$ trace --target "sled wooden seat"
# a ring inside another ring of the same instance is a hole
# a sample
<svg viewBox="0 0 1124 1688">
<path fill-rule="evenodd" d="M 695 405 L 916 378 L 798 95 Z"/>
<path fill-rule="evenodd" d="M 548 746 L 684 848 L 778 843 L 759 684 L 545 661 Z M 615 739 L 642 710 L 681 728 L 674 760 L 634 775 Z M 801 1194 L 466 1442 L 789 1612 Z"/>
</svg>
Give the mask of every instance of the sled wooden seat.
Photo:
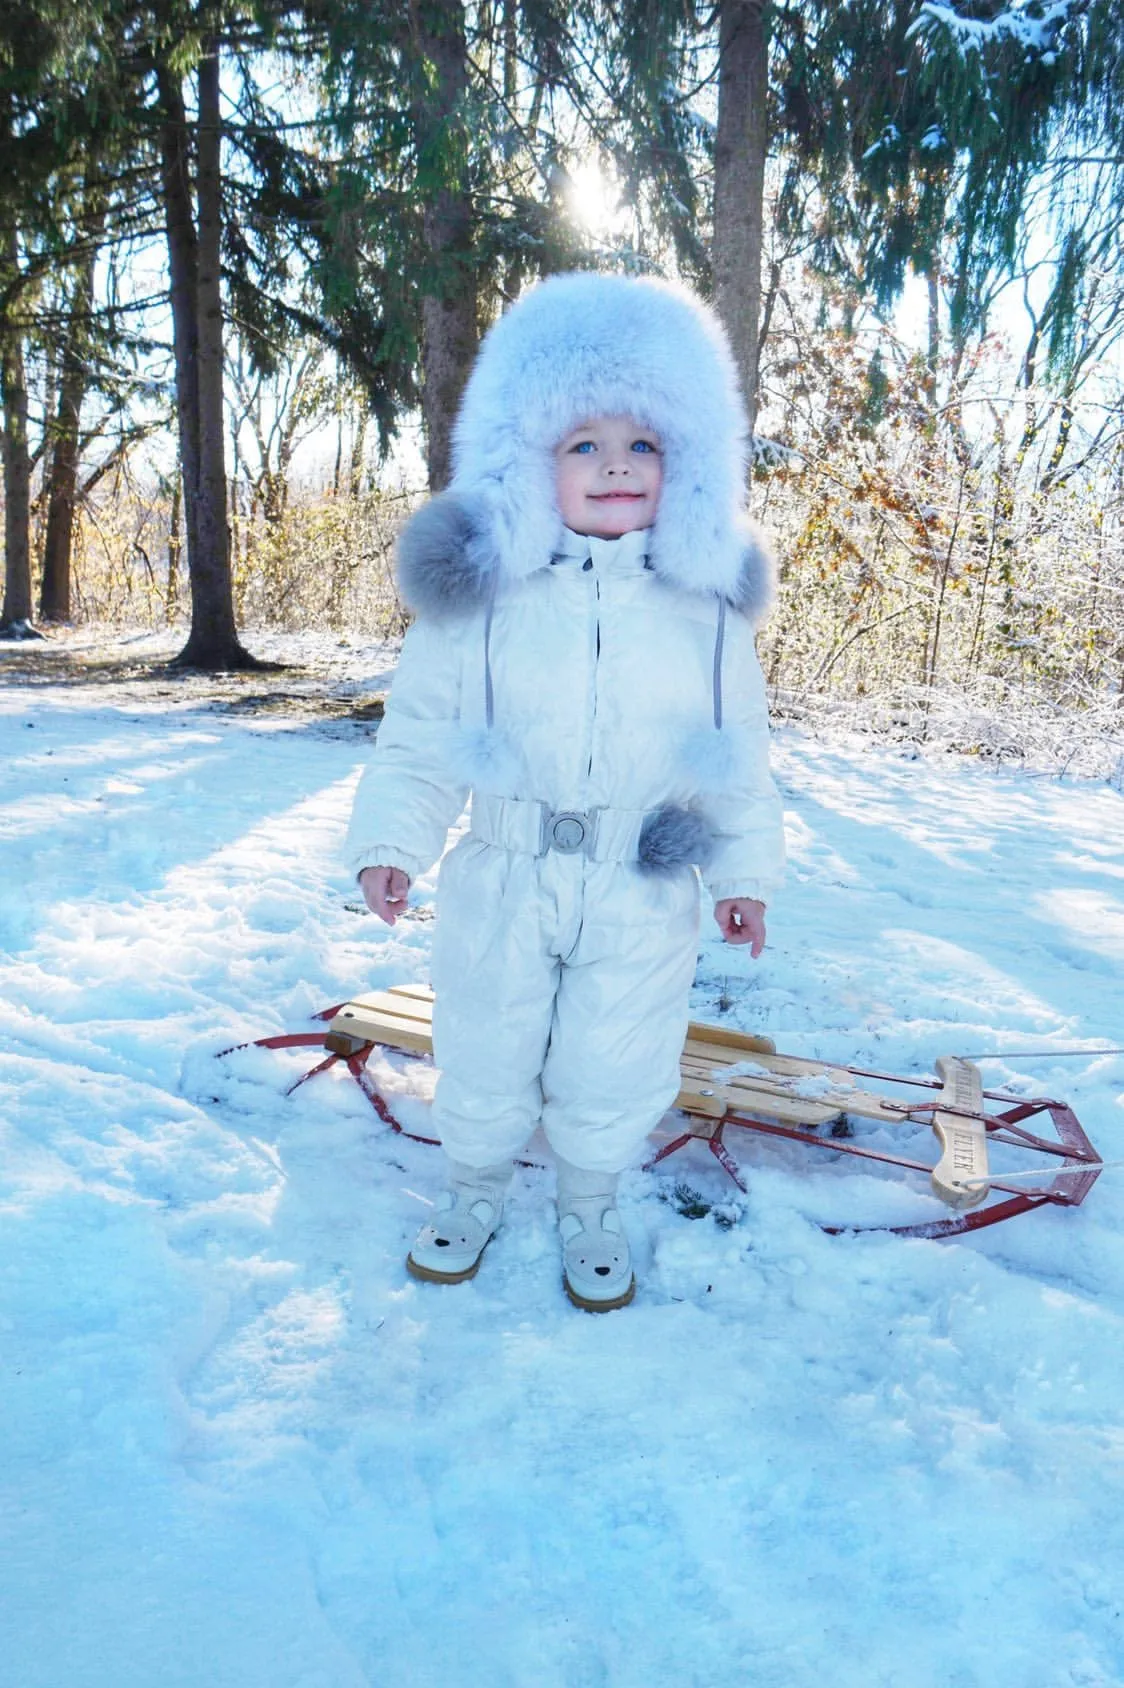
<svg viewBox="0 0 1124 1688">
<path fill-rule="evenodd" d="M 903 1224 L 821 1225 L 828 1233 L 871 1228 L 909 1237 L 952 1237 L 1049 1205 L 1079 1207 L 1100 1174 L 1102 1161 L 1067 1104 L 1043 1098 L 1017 1099 L 1004 1092 L 983 1089 L 978 1070 L 963 1058 L 939 1057 L 936 1079 L 887 1073 L 777 1053 L 771 1040 L 692 1020 L 681 1057 L 681 1086 L 677 1101 L 684 1128 L 669 1140 L 666 1124 L 655 1132 L 649 1169 L 692 1142 L 702 1142 L 743 1192 L 748 1187 L 723 1135 L 733 1127 L 927 1175 L 934 1195 L 955 1211 L 949 1216 Z M 329 1068 L 342 1063 L 388 1128 L 429 1144 L 436 1140 L 405 1128 L 367 1067 L 377 1047 L 417 1057 L 432 1056 L 432 993 L 425 987 L 406 985 L 368 993 L 314 1015 L 320 1030 L 275 1034 L 255 1040 L 254 1047 L 318 1050 L 323 1056 L 288 1088 L 290 1093 Z M 989 1142 L 1035 1152 L 1054 1167 L 1004 1174 L 988 1173 Z M 900 1153 L 891 1128 L 929 1126 L 939 1142 L 937 1165 Z M 1048 1116 L 1054 1137 L 1027 1130 L 1026 1121 Z M 887 1129 L 857 1134 L 854 1120 Z M 1034 1188 L 1018 1181 L 1029 1176 L 1039 1181 Z"/>
<path fill-rule="evenodd" d="M 853 1116 L 891 1127 L 900 1127 L 908 1112 L 901 1102 L 860 1087 L 847 1067 L 778 1054 L 771 1040 L 692 1020 L 681 1059 L 681 1088 L 675 1104 L 692 1122 L 689 1134 L 712 1141 L 722 1121 L 762 1120 L 790 1127 L 815 1128 Z M 979 1115 L 983 1102 L 979 1073 L 966 1062 L 942 1058 L 937 1067 L 944 1084 L 938 1100 L 946 1106 L 929 1109 L 930 1122 L 941 1146 L 941 1157 L 931 1176 L 934 1193 L 950 1206 L 967 1209 L 984 1201 L 989 1188 L 986 1128 Z M 371 1042 L 413 1054 L 432 1054 L 432 993 L 420 986 L 397 986 L 358 997 L 341 1007 L 331 1019 L 325 1043 L 330 1051 L 346 1058 Z"/>
<path fill-rule="evenodd" d="M 329 1024 L 324 1046 L 342 1056 L 353 1054 L 366 1043 L 378 1043 L 413 1054 L 432 1054 L 432 992 L 418 986 L 397 986 L 358 997 L 337 1009 Z"/>
</svg>

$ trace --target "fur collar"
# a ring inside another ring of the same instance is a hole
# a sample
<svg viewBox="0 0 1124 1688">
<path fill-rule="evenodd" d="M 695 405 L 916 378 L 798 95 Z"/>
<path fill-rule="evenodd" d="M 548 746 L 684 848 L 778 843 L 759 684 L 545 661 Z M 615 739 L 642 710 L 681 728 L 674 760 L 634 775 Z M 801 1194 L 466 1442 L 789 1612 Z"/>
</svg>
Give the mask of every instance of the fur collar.
<svg viewBox="0 0 1124 1688">
<path fill-rule="evenodd" d="M 412 613 L 440 620 L 454 619 L 484 608 L 494 588 L 504 585 L 502 568 L 490 543 L 486 513 L 477 504 L 451 490 L 430 499 L 410 519 L 399 536 L 397 554 L 398 578 L 401 595 Z M 771 604 L 774 586 L 774 567 L 768 548 L 754 530 L 747 530 L 735 586 L 724 594 L 731 605 L 755 624 L 762 619 Z M 716 588 L 692 588 L 709 596 L 716 594 Z M 653 573 L 669 578 L 653 561 Z M 685 584 L 671 576 L 670 583 L 681 587 Z M 541 566 L 549 566 L 549 555 Z"/>
</svg>

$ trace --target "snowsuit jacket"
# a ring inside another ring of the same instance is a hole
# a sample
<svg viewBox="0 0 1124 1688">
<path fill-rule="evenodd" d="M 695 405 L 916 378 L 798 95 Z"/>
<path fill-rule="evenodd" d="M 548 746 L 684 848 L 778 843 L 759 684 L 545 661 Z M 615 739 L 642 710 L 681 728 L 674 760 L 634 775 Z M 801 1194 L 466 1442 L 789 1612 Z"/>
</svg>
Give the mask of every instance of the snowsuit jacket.
<svg viewBox="0 0 1124 1688">
<path fill-rule="evenodd" d="M 767 700 L 748 618 L 735 610 L 725 614 L 716 595 L 685 590 L 656 573 L 649 558 L 650 530 L 603 542 L 564 531 L 547 566 L 502 585 L 489 605 L 428 601 L 406 637 L 373 762 L 360 784 L 349 834 L 348 861 L 355 874 L 373 865 L 397 865 L 415 880 L 437 860 L 470 792 L 537 800 L 556 810 L 621 809 L 661 819 L 651 860 L 637 862 L 639 881 L 678 870 L 689 860 L 699 866 L 714 900 L 738 896 L 768 899 L 783 874 L 781 805 L 768 770 Z M 444 497 L 425 508 L 401 547 L 404 584 L 411 597 L 425 599 L 434 526 L 457 532 Z M 721 684 L 720 725 L 715 722 L 716 670 Z"/>
</svg>

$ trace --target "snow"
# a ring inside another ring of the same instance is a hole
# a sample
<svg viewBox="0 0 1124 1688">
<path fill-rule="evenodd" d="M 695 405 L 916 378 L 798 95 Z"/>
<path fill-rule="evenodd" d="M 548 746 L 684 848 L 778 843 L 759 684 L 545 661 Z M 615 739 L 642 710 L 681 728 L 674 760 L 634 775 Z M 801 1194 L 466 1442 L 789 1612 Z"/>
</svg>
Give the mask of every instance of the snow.
<svg viewBox="0 0 1124 1688">
<path fill-rule="evenodd" d="M 1044 4 L 1042 0 L 1016 0 L 987 18 L 966 17 L 955 6 L 934 0 L 924 0 L 916 19 L 906 31 L 906 40 L 916 35 L 923 38 L 945 32 L 961 54 L 980 51 L 989 44 L 1008 40 L 1023 48 L 1029 56 L 1036 55 L 1045 63 L 1054 63 L 1057 55 L 1052 51 L 1059 33 L 1079 10 L 1077 0 L 1057 0 L 1052 4 Z"/>
<path fill-rule="evenodd" d="M 9 657 L 0 690 L 3 879 L 0 889 L 0 1317 L 4 1688 L 710 1688 L 740 1682 L 759 1688 L 1116 1688 L 1124 1680 L 1123 1173 L 1107 1171 L 1080 1210 L 1047 1210 L 955 1243 L 825 1234 L 815 1221 L 932 1216 L 923 1186 L 782 1141 L 735 1144 L 750 1185 L 744 1198 L 701 1150 L 625 1180 L 623 1207 L 642 1281 L 635 1306 L 602 1319 L 574 1312 L 561 1295 L 548 1172 L 527 1168 L 477 1281 L 448 1291 L 408 1280 L 402 1256 L 438 1181 L 434 1150 L 387 1133 L 347 1076 L 328 1074 L 285 1097 L 309 1053 L 217 1052 L 250 1037 L 307 1025 L 308 1014 L 361 988 L 426 979 L 434 876 L 393 932 L 364 915 L 335 857 L 367 731 L 305 707 L 316 686 L 282 679 L 283 704 L 240 707 L 236 690 L 34 675 Z M 1119 1007 L 1124 945 L 1124 797 L 1106 784 L 1043 778 L 784 730 L 777 743 L 793 861 L 761 962 L 706 937 L 693 1011 L 774 1038 L 783 1051 L 906 1072 L 928 1072 L 939 1053 L 987 1053 L 987 1083 L 1068 1098 L 1107 1161 L 1124 1153 L 1124 1056 Z M 395 1057 L 376 1069 L 414 1129 L 425 1127 L 428 1072 Z M 351 696 L 362 694 L 362 652 L 343 651 Z M 386 657 L 373 652 L 365 689 L 385 686 Z"/>
<path fill-rule="evenodd" d="M 901 138 L 901 133 L 896 124 L 890 122 L 885 125 L 881 135 L 862 155 L 864 161 L 873 157 L 880 151 L 893 148 Z"/>
</svg>

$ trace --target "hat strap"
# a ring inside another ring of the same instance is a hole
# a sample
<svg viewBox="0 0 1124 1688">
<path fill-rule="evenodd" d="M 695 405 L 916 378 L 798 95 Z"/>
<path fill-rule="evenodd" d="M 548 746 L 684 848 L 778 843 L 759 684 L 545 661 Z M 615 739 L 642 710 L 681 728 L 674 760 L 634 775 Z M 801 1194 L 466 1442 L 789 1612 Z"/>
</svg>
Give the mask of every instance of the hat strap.
<svg viewBox="0 0 1124 1688">
<path fill-rule="evenodd" d="M 723 723 L 722 665 L 725 634 L 727 603 L 724 595 L 718 593 L 718 610 L 713 662 L 713 717 L 715 730 L 721 730 Z"/>
</svg>

